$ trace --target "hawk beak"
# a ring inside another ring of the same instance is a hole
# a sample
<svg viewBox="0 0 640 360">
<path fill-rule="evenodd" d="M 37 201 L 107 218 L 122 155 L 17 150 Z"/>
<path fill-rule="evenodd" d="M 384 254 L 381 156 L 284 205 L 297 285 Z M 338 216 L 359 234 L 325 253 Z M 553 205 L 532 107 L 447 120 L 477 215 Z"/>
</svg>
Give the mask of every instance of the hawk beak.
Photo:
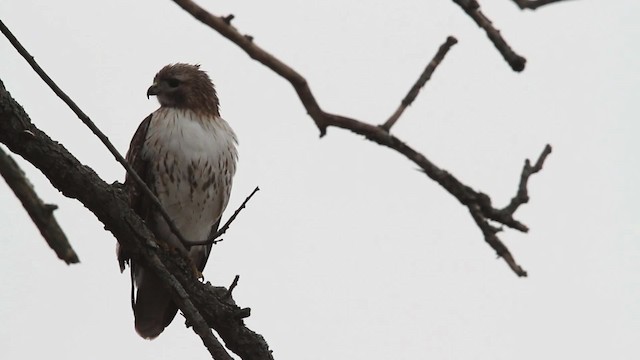
<svg viewBox="0 0 640 360">
<path fill-rule="evenodd" d="M 148 99 L 149 99 L 149 97 L 153 95 L 157 95 L 158 94 L 159 86 L 155 84 L 152 84 L 148 89 L 146 94 Z"/>
</svg>

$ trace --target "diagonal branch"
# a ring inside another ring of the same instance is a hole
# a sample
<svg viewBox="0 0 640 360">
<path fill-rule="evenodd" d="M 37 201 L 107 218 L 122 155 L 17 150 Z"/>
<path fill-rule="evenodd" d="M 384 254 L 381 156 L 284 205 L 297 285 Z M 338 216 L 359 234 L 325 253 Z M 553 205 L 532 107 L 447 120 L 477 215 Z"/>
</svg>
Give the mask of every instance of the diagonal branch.
<svg viewBox="0 0 640 360">
<path fill-rule="evenodd" d="M 521 9 L 528 9 L 535 10 L 540 7 L 551 4 L 563 1 L 567 1 L 565 0 L 513 0 L 520 8 Z"/>
<path fill-rule="evenodd" d="M 56 255 L 67 264 L 79 263 L 79 258 L 71 246 L 66 236 L 53 215 L 53 211 L 57 209 L 57 205 L 51 204 L 45 204 L 36 193 L 32 185 L 26 177 L 24 173 L 10 155 L 7 154 L 0 148 L 0 173 L 10 187 L 21 202 L 44 238 Z M 28 132 L 23 136 L 31 136 Z"/>
<path fill-rule="evenodd" d="M 482 231 L 486 242 L 495 250 L 499 257 L 503 257 L 513 271 L 519 276 L 526 276 L 526 272 L 517 264 L 502 242 L 497 238 L 495 228 L 489 224 L 489 220 L 499 223 L 519 231 L 525 232 L 529 229 L 513 217 L 513 213 L 509 213 L 493 207 L 490 198 L 483 193 L 479 192 L 464 184 L 451 174 L 435 165 L 424 156 L 381 127 L 372 125 L 350 118 L 325 112 L 319 106 L 309 87 L 305 78 L 290 67 L 254 43 L 252 37 L 241 34 L 230 22 L 231 17 L 220 17 L 212 14 L 190 0 L 172 0 L 187 12 L 225 37 L 241 48 L 252 58 L 258 61 L 291 83 L 307 112 L 319 129 L 321 136 L 325 136 L 327 127 L 332 126 L 348 130 L 362 136 L 380 145 L 388 147 L 403 155 L 416 164 L 426 175 L 444 188 L 461 203 L 468 207 L 473 218 Z"/>
<path fill-rule="evenodd" d="M 163 279 L 166 286 L 171 292 L 178 306 L 183 312 L 188 320 L 192 325 L 194 331 L 202 340 L 204 345 L 208 349 L 214 360 L 234 360 L 216 338 L 205 320 L 193 303 L 183 286 L 165 266 L 158 256 L 154 255 L 146 259 L 147 263 L 160 278 Z"/>
<path fill-rule="evenodd" d="M 520 72 L 525 69 L 526 59 L 515 52 L 504 39 L 500 33 L 500 31 L 495 28 L 490 20 L 481 12 L 479 3 L 475 0 L 452 0 L 457 4 L 475 21 L 478 26 L 485 30 L 486 34 L 510 66 L 515 71 Z"/>
<path fill-rule="evenodd" d="M 540 171 L 547 157 L 551 152 L 551 146 L 547 144 L 533 167 L 530 164 L 529 159 L 525 160 L 525 164 L 521 176 L 519 187 L 516 195 L 506 207 L 500 210 L 493 209 L 489 218 L 496 221 L 496 218 L 511 218 L 514 213 L 520 205 L 527 203 L 529 199 L 527 186 L 530 176 Z M 509 251 L 499 239 L 496 234 L 502 229 L 491 226 L 481 208 L 475 206 L 469 207 L 472 217 L 483 233 L 485 240 L 496 252 L 499 256 L 503 258 L 514 272 L 520 276 L 527 276 L 526 271 L 517 264 Z M 529 231 L 522 223 L 523 228 L 522 231 Z"/>
<path fill-rule="evenodd" d="M 449 36 L 444 44 L 442 44 L 433 59 L 428 64 L 419 78 L 407 94 L 396 111 L 391 116 L 381 127 L 382 128 L 389 132 L 391 128 L 399 118 L 407 107 L 411 105 L 417 96 L 421 89 L 431 77 L 437 66 L 441 63 L 445 56 L 454 44 L 455 45 L 458 41 L 453 36 Z"/>
<path fill-rule="evenodd" d="M 215 233 L 208 238 L 203 241 L 195 242 L 190 242 L 190 246 L 202 245 L 215 244 L 218 242 L 222 241 L 222 239 L 216 240 L 227 231 L 240 212 L 246 207 L 246 205 L 256 192 L 260 190 L 258 186 L 257 186 L 245 199 L 239 207 L 235 211 L 225 224 Z"/>
<path fill-rule="evenodd" d="M 223 340 L 229 349 L 237 354 L 244 360 L 269 360 L 273 358 L 266 342 L 260 335 L 247 328 L 241 318 L 247 316 L 248 310 L 239 308 L 231 300 L 226 300 L 227 290 L 217 292 L 213 286 L 199 282 L 192 271 L 192 264 L 187 258 L 168 252 L 158 245 L 152 234 L 141 219 L 129 206 L 127 196 L 118 185 L 108 185 L 89 167 L 81 163 L 60 144 L 54 141 L 33 125 L 24 110 L 10 95 L 0 80 L 0 142 L 4 144 L 13 152 L 20 155 L 43 173 L 58 190 L 68 197 L 77 199 L 98 218 L 123 246 L 127 247 L 143 264 L 153 268 L 168 288 L 191 324 L 199 324 L 196 330 L 203 337 L 203 341 L 215 359 L 228 359 L 219 353 L 215 346 L 211 347 L 216 341 L 210 331 L 204 331 L 198 313 L 206 322 L 207 327 L 213 327 Z M 190 300 L 193 306 L 189 305 L 184 299 Z M 27 138 L 23 137 L 25 133 L 31 134 Z"/>
<path fill-rule="evenodd" d="M 500 210 L 509 214 L 513 214 L 519 206 L 529 201 L 528 191 L 527 187 L 530 176 L 542 170 L 543 164 L 547 157 L 552 151 L 551 145 L 546 145 L 546 146 L 533 167 L 531 165 L 529 159 L 526 159 L 522 172 L 518 190 L 516 195 L 505 208 Z"/>
<path fill-rule="evenodd" d="M 51 89 L 78 117 L 101 141 L 107 148 L 119 163 L 124 167 L 126 171 L 134 180 L 156 207 L 168 224 L 170 229 L 182 243 L 188 243 L 177 228 L 175 224 L 155 195 L 144 182 L 131 166 L 117 150 L 107 137 L 73 101 L 69 96 L 60 89 L 57 85 L 37 63 L 32 55 L 23 47 L 15 36 L 10 31 L 0 19 L 0 30 L 20 54 L 40 77 Z"/>
</svg>

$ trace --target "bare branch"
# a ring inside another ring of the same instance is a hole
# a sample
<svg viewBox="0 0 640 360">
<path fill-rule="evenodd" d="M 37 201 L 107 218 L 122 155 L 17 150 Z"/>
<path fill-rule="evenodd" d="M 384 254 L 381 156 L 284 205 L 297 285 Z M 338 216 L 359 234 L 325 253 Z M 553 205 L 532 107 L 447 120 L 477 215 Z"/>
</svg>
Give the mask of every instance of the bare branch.
<svg viewBox="0 0 640 360">
<path fill-rule="evenodd" d="M 44 238 L 56 255 L 67 264 L 79 263 L 79 258 L 71 246 L 66 236 L 53 215 L 53 211 L 57 209 L 57 205 L 51 204 L 45 204 L 36 193 L 32 185 L 26 177 L 24 173 L 10 155 L 6 154 L 0 147 L 0 173 L 7 183 L 21 202 Z M 24 133 L 25 138 L 32 135 Z"/>
<path fill-rule="evenodd" d="M 223 20 L 228 24 L 230 24 L 233 19 L 234 19 L 235 15 L 231 14 L 230 14 L 223 18 Z"/>
<path fill-rule="evenodd" d="M 161 204 L 158 199 L 135 171 L 117 150 L 106 136 L 75 103 L 69 96 L 60 89 L 57 85 L 36 62 L 34 58 L 20 43 L 0 19 L 0 30 L 11 43 L 14 47 L 23 57 L 40 77 L 51 89 L 78 117 L 101 141 L 107 148 L 119 163 L 124 167 L 126 171 L 134 180 L 160 212 L 171 230 L 182 243 L 188 243 L 179 231 L 175 224 Z"/>
<path fill-rule="evenodd" d="M 328 125 L 325 122 L 326 115 L 320 108 L 307 83 L 306 79 L 290 67 L 255 44 L 252 37 L 244 35 L 239 32 L 230 24 L 226 22 L 224 17 L 216 16 L 208 12 L 192 1 L 188 0 L 174 0 L 174 2 L 198 20 L 212 28 L 241 48 L 252 58 L 266 66 L 290 82 L 300 98 L 308 113 L 316 123 L 323 137 L 326 133 L 326 129 Z"/>
<path fill-rule="evenodd" d="M 416 82 L 402 101 L 398 108 L 384 124 L 379 126 L 389 132 L 391 128 L 399 118 L 407 107 L 411 105 L 417 96 L 421 89 L 431 77 L 436 68 L 442 61 L 452 46 L 459 42 L 453 36 L 449 36 L 444 44 L 442 44 L 434 57 L 428 64 Z"/>
<path fill-rule="evenodd" d="M 548 143 L 532 168 L 529 159 L 526 159 L 521 175 L 521 177 L 517 193 L 515 197 L 513 197 L 509 204 L 503 209 L 501 211 L 512 214 L 516 211 L 519 206 L 529 201 L 528 191 L 527 187 L 530 176 L 538 172 L 542 169 L 544 162 L 549 154 L 553 151 L 551 147 Z"/>
<path fill-rule="evenodd" d="M 567 1 L 565 0 L 513 0 L 520 8 L 521 9 L 529 9 L 534 10 L 540 7 L 551 4 L 563 1 Z"/>
<path fill-rule="evenodd" d="M 231 285 L 230 285 L 226 295 L 225 296 L 226 299 L 231 298 L 233 290 L 235 289 L 238 284 L 239 280 L 239 275 L 236 275 L 233 280 Z"/>
<path fill-rule="evenodd" d="M 181 284 L 165 266 L 158 256 L 154 255 L 147 259 L 147 263 L 160 278 L 163 279 L 167 289 L 171 291 L 178 306 L 180 308 L 198 336 L 202 339 L 204 345 L 208 349 L 214 360 L 234 360 L 220 343 L 213 334 L 210 328 L 203 317 L 190 299 L 189 296 Z"/>
<path fill-rule="evenodd" d="M 33 125 L 24 110 L 10 95 L 0 80 L 0 142 L 4 144 L 13 152 L 20 155 L 41 171 L 59 191 L 68 197 L 77 199 L 95 215 L 116 238 L 120 243 L 127 247 L 143 264 L 153 268 L 171 290 L 174 298 L 190 321 L 197 324 L 197 315 L 189 305 L 183 301 L 185 294 L 206 322 L 207 326 L 213 327 L 226 344 L 227 348 L 239 355 L 243 360 L 274 359 L 265 340 L 258 334 L 248 329 L 242 321 L 242 317 L 247 315 L 248 311 L 221 299 L 226 295 L 227 290 L 218 290 L 209 284 L 204 284 L 198 281 L 192 269 L 192 263 L 186 258 L 166 251 L 159 247 L 151 232 L 140 218 L 129 206 L 127 196 L 122 190 L 120 186 L 107 184 L 89 167 L 81 163 L 60 144 L 51 140 L 48 136 Z M 205 336 L 202 340 L 207 346 L 211 345 L 211 341 Z M 210 352 L 220 356 L 214 347 Z M 161 264 L 166 267 L 167 272 L 161 269 Z M 25 139 L 24 133 L 32 134 Z M 196 332 L 201 333 L 201 324 Z"/>
<path fill-rule="evenodd" d="M 490 225 L 482 211 L 477 205 L 471 205 L 469 210 L 474 220 L 481 230 L 487 243 L 496 251 L 497 256 L 503 258 L 508 265 L 517 276 L 522 277 L 527 277 L 527 272 L 519 265 L 518 265 L 508 249 L 496 235 L 501 230 L 491 225 Z"/>
<path fill-rule="evenodd" d="M 203 245 L 214 244 L 222 240 L 217 240 L 220 236 L 224 234 L 229 228 L 231 224 L 236 218 L 241 211 L 246 207 L 246 205 L 256 192 L 260 190 L 258 186 L 245 198 L 245 199 L 242 203 L 235 211 L 225 224 L 214 234 L 207 239 L 203 241 L 197 242 L 190 242 L 189 244 L 192 246 L 199 245 Z"/>
<path fill-rule="evenodd" d="M 503 38 L 499 31 L 495 28 L 490 20 L 481 12 L 479 3 L 475 0 L 452 0 L 457 4 L 475 21 L 478 26 L 484 29 L 487 35 L 494 45 L 499 51 L 514 71 L 520 72 L 525 69 L 526 59 L 515 52 Z"/>
<path fill-rule="evenodd" d="M 496 236 L 497 230 L 489 224 L 488 219 L 523 232 L 529 231 L 526 226 L 514 218 L 513 214 L 494 208 L 489 197 L 483 193 L 475 190 L 461 182 L 451 174 L 435 165 L 424 156 L 381 127 L 372 125 L 350 118 L 325 112 L 320 108 L 307 83 L 306 79 L 290 67 L 264 50 L 241 34 L 236 28 L 224 21 L 224 18 L 211 14 L 190 0 L 172 0 L 190 14 L 222 35 L 244 50 L 250 57 L 258 61 L 291 83 L 302 103 L 320 131 L 321 136 L 325 136 L 327 127 L 332 126 L 348 130 L 363 136 L 380 145 L 388 147 L 403 155 L 416 164 L 428 176 L 444 188 L 464 205 L 468 207 L 471 214 L 485 236 L 485 240 L 497 252 L 498 256 L 503 257 L 514 272 L 519 276 L 525 276 L 526 272 L 517 264 L 509 252 Z"/>
</svg>

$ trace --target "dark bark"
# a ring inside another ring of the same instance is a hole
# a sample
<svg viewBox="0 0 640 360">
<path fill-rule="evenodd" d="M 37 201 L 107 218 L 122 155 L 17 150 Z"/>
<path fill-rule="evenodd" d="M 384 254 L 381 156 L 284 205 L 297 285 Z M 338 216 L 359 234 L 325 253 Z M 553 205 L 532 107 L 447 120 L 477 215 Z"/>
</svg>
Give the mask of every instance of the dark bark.
<svg viewBox="0 0 640 360">
<path fill-rule="evenodd" d="M 158 245 L 152 234 L 141 220 L 128 205 L 127 197 L 120 184 L 107 184 L 90 168 L 80 162 L 60 144 L 54 141 L 32 124 L 24 109 L 12 98 L 0 79 L 0 141 L 13 152 L 23 157 L 41 171 L 58 190 L 68 197 L 78 200 L 97 217 L 121 244 L 132 251 L 132 256 L 158 273 L 165 281 L 175 300 L 191 324 L 198 325 L 198 319 L 190 318 L 193 308 L 197 309 L 196 313 L 202 316 L 208 326 L 214 328 L 223 340 L 228 348 L 246 360 L 269 359 L 273 358 L 267 344 L 262 337 L 245 326 L 242 318 L 248 316 L 249 310 L 240 308 L 234 304 L 232 299 L 226 300 L 227 291 L 223 287 L 217 290 L 208 283 L 204 284 L 196 279 L 188 260 L 179 254 L 171 252 Z M 205 344 L 214 357 L 215 350 L 203 339 Z M 201 335 L 199 329 L 194 329 Z"/>
<path fill-rule="evenodd" d="M 14 193 L 18 198 L 39 230 L 45 240 L 58 257 L 67 264 L 79 263 L 79 258 L 71 246 L 65 234 L 56 220 L 53 213 L 57 209 L 57 205 L 44 203 L 37 194 L 22 170 L 10 155 L 7 154 L 0 148 L 0 174 L 5 180 Z"/>
</svg>

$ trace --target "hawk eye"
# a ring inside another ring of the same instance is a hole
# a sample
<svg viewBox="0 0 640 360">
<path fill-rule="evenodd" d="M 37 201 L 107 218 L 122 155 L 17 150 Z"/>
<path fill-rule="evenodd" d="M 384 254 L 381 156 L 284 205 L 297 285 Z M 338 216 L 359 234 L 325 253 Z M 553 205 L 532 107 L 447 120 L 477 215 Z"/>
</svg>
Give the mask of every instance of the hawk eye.
<svg viewBox="0 0 640 360">
<path fill-rule="evenodd" d="M 174 78 L 172 78 L 167 80 L 168 85 L 172 88 L 175 88 L 179 86 L 180 82 L 180 81 Z"/>
</svg>

